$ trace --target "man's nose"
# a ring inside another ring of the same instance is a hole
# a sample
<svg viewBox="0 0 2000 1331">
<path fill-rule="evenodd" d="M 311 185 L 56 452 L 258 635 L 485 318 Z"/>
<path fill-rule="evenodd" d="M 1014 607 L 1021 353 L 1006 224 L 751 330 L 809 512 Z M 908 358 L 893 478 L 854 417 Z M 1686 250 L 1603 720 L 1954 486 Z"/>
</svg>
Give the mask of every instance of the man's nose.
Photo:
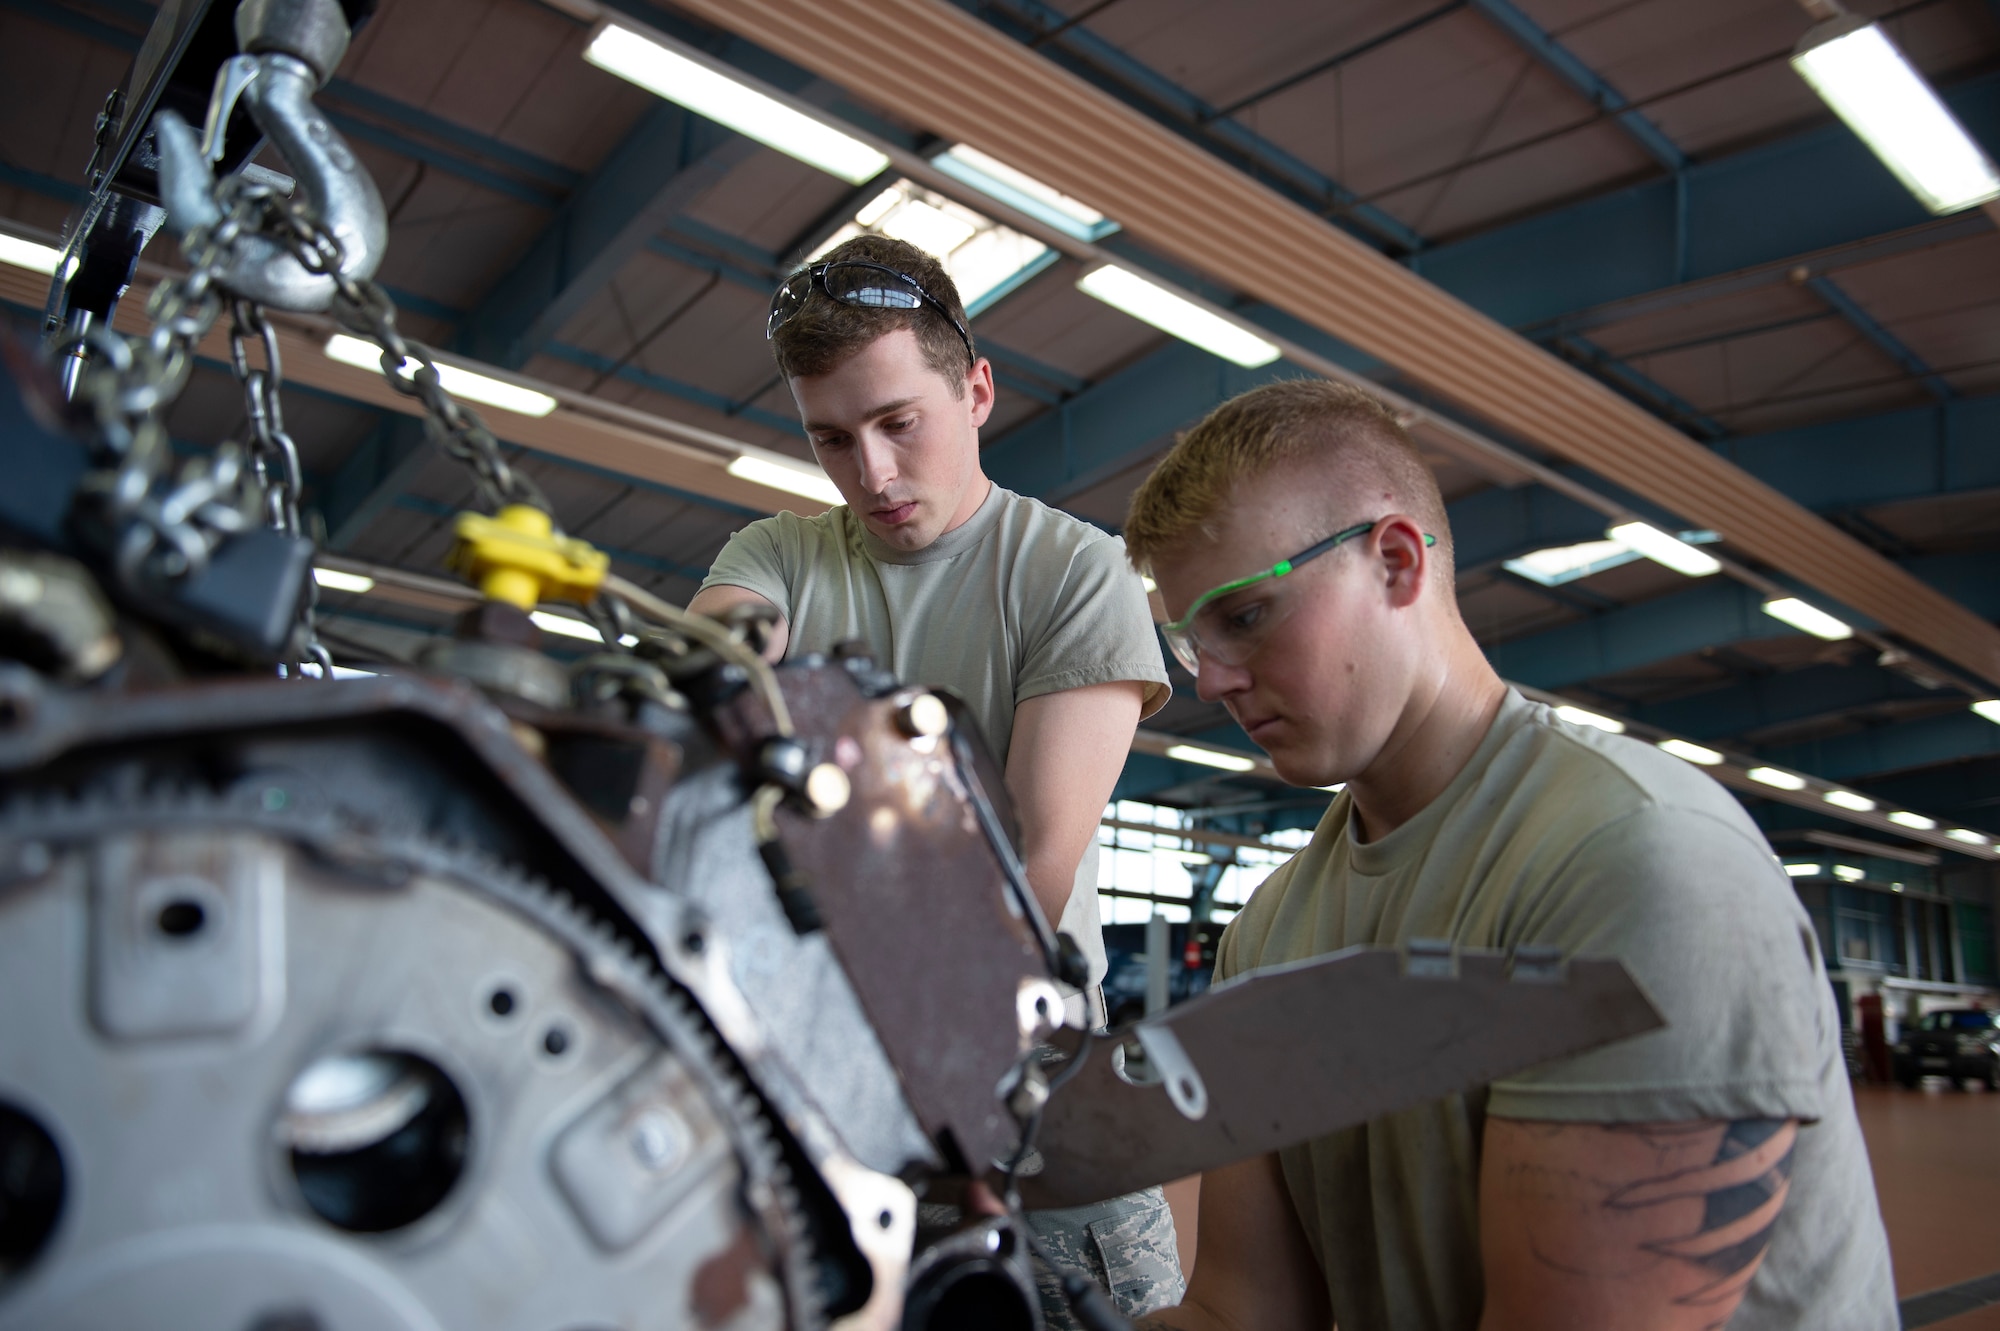
<svg viewBox="0 0 2000 1331">
<path fill-rule="evenodd" d="M 1227 665 L 1204 653 L 1197 657 L 1196 692 L 1203 702 L 1215 702 L 1249 687 L 1250 675 L 1245 667 Z"/>
<path fill-rule="evenodd" d="M 862 485 L 870 494 L 882 495 L 898 476 L 894 447 L 888 441 L 871 435 L 863 435 L 858 442 L 856 456 Z"/>
</svg>

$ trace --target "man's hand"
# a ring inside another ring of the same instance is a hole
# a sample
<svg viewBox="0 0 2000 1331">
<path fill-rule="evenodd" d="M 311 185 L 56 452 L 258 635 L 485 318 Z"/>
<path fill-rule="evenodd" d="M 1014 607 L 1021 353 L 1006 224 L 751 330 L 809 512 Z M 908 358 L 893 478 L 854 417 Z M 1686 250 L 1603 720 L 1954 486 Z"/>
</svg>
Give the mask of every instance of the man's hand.
<svg viewBox="0 0 2000 1331">
<path fill-rule="evenodd" d="M 1145 686 L 1137 681 L 1119 681 L 1036 696 L 1017 707 L 1004 779 L 1021 823 L 1025 869 L 1038 902 L 1052 929 L 1058 927 L 1074 886 L 1077 869 L 1096 832 L 1127 755 L 1138 722 Z"/>
<path fill-rule="evenodd" d="M 1764 1256 L 1788 1191 L 1797 1121 L 1765 1119 L 1644 1124 L 1570 1124 L 1489 1118 L 1485 1129 L 1479 1203 L 1486 1302 L 1480 1330 L 1681 1331 L 1725 1326 Z"/>
<path fill-rule="evenodd" d="M 719 585 L 699 592 L 687 606 L 690 611 L 721 620 L 732 610 L 747 605 L 768 607 L 776 612 L 777 606 L 766 598 L 746 588 L 729 585 Z M 775 618 L 764 653 L 765 659 L 774 664 L 782 660 L 789 640 L 788 622 L 780 615 Z"/>
<path fill-rule="evenodd" d="M 1329 1331 L 1332 1321 L 1324 1277 L 1301 1229 L 1275 1155 L 1265 1155 L 1205 1173 L 1201 1179 L 1195 1261 L 1182 1305 L 1147 1316 L 1137 1324 L 1141 1331 Z"/>
</svg>

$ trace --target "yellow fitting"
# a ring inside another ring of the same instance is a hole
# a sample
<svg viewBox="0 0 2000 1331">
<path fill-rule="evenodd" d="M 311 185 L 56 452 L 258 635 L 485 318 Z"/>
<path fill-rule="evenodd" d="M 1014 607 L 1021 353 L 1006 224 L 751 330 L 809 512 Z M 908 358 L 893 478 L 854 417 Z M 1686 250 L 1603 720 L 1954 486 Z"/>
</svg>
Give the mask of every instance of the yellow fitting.
<svg viewBox="0 0 2000 1331">
<path fill-rule="evenodd" d="M 459 514 L 454 523 L 456 542 L 446 560 L 451 569 L 477 585 L 485 597 L 530 611 L 542 601 L 569 601 L 586 605 L 593 599 L 608 572 L 608 557 L 582 540 L 555 535 L 551 517 L 537 508 L 511 504 L 492 517 L 470 512 Z"/>
</svg>

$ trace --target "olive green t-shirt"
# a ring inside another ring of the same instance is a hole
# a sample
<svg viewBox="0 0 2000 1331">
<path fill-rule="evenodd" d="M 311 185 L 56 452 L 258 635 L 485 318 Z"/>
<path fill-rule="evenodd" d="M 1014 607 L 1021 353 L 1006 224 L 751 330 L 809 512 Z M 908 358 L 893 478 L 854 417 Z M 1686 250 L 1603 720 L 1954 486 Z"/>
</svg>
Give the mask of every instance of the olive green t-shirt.
<svg viewBox="0 0 2000 1331">
<path fill-rule="evenodd" d="M 843 505 L 811 518 L 785 512 L 747 525 L 727 542 L 702 586 L 742 586 L 774 603 L 789 623 L 787 658 L 827 651 L 842 640 L 859 639 L 902 681 L 950 690 L 970 707 L 993 754 L 1005 769 L 1017 705 L 1037 696 L 1097 684 L 1131 680 L 1147 685 L 1142 717 L 1158 710 L 1170 693 L 1145 591 L 1117 536 L 996 485 L 972 517 L 919 551 L 900 551 L 877 538 Z M 1093 838 L 1059 927 L 1075 936 L 1090 960 L 1092 984 L 1101 983 L 1106 967 L 1098 901 L 1096 844 Z"/>
<path fill-rule="evenodd" d="M 1567 723 L 1510 690 L 1491 730 L 1462 773 L 1415 818 L 1372 843 L 1359 841 L 1345 794 L 1327 812 L 1310 843 L 1259 887 L 1219 944 L 1218 977 L 1353 947 L 1445 938 L 1463 947 L 1508 949 L 1531 944 L 1622 961 L 1668 1020 L 1666 1028 L 1368 1122 L 1280 1153 L 1287 1188 L 1326 1280 L 1340 1331 L 1474 1331 L 1484 1303 L 1476 1202 L 1484 1116 L 1534 1120 L 1618 1122 L 1800 1118 L 1789 1197 L 1730 1331 L 1890 1329 L 1898 1324 L 1887 1246 L 1845 1069 L 1834 1001 L 1810 920 L 1753 821 L 1724 789 L 1697 769 L 1644 743 Z"/>
</svg>

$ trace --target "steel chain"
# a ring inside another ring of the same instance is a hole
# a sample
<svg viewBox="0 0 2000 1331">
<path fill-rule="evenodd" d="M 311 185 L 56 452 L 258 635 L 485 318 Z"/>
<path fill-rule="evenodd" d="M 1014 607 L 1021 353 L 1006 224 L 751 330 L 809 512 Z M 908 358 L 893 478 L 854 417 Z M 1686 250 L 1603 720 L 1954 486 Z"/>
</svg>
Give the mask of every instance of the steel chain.
<svg viewBox="0 0 2000 1331">
<path fill-rule="evenodd" d="M 481 502 L 490 510 L 521 503 L 551 514 L 550 502 L 534 481 L 511 466 L 481 416 L 445 389 L 429 348 L 400 334 L 393 301 L 378 283 L 343 273 L 341 245 L 297 202 L 235 174 L 218 182 L 215 193 L 221 219 L 182 238 L 189 272 L 158 284 L 146 303 L 153 328 L 144 339 L 129 339 L 100 326 L 68 335 L 52 348 L 59 357 L 83 344 L 93 354 L 76 393 L 92 414 L 102 467 L 83 482 L 91 512 L 112 546 L 117 574 L 132 592 L 197 575 L 223 540 L 261 524 L 292 535 L 303 534 L 299 513 L 302 477 L 297 448 L 285 428 L 280 397 L 282 366 L 276 330 L 260 305 L 231 295 L 220 282 L 235 244 L 248 233 L 277 239 L 309 272 L 331 276 L 337 292 L 332 311 L 340 325 L 382 349 L 382 373 L 395 390 L 420 402 L 429 438 L 472 473 Z M 162 414 L 185 390 L 200 343 L 221 318 L 225 303 L 230 311 L 229 365 L 244 394 L 247 438 L 223 444 L 169 476 L 171 449 Z M 330 676 L 332 663 L 313 626 L 316 585 L 309 583 L 300 612 L 300 655 Z M 261 366 L 249 354 L 253 343 L 262 350 Z"/>
<path fill-rule="evenodd" d="M 152 329 L 143 339 L 128 339 L 101 325 L 63 339 L 54 349 L 59 357 L 81 345 L 94 353 L 76 391 L 92 417 L 101 466 L 82 483 L 87 513 L 111 548 L 116 576 L 134 594 L 200 574 L 222 541 L 261 524 L 299 536 L 300 469 L 295 445 L 284 429 L 279 391 L 282 373 L 275 331 L 259 306 L 233 297 L 219 282 L 241 237 L 271 229 L 286 208 L 274 189 L 238 176 L 225 177 L 215 188 L 220 220 L 182 238 L 188 273 L 159 283 L 146 302 Z M 230 442 L 174 471 L 163 414 L 187 387 L 199 345 L 219 320 L 226 301 L 231 309 L 230 354 L 232 370 L 245 392 L 248 441 Z M 313 626 L 316 584 L 308 581 L 296 641 L 300 662 L 312 661 L 330 678 L 332 663 Z M 263 367 L 253 366 L 247 353 L 251 339 L 264 349 Z"/>
<path fill-rule="evenodd" d="M 380 348 L 382 373 L 397 392 L 416 398 L 424 408 L 426 431 L 446 454 L 471 470 L 483 504 L 494 509 L 513 504 L 529 505 L 553 516 L 551 503 L 531 479 L 509 466 L 498 441 L 475 409 L 462 404 L 442 385 L 437 364 L 425 344 L 404 338 L 397 325 L 395 303 L 378 283 L 341 272 L 339 242 L 302 211 L 290 207 L 282 213 L 294 257 L 310 272 L 331 276 L 337 291 L 332 311 L 342 326 Z"/>
</svg>

